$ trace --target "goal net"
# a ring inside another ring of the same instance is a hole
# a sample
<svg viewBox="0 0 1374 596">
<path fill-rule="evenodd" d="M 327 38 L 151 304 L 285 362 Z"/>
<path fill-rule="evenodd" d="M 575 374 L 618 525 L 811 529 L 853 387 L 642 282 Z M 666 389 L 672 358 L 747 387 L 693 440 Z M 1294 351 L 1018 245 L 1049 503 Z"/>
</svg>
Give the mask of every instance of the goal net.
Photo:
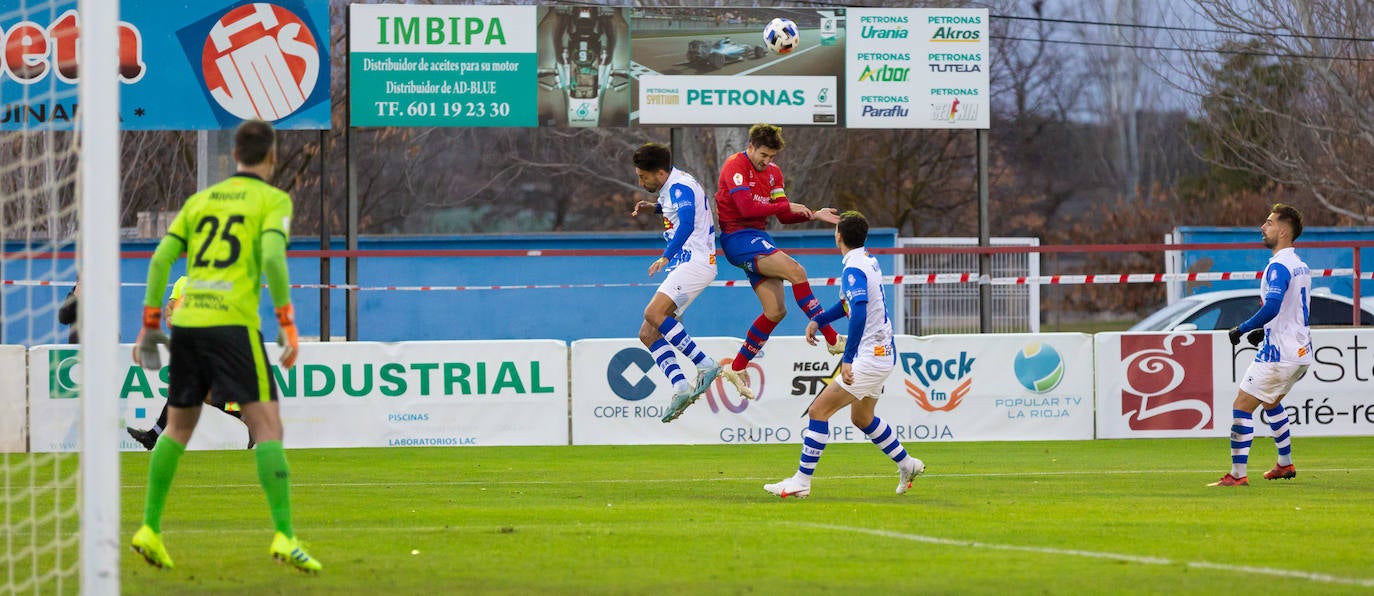
<svg viewBox="0 0 1374 596">
<path fill-rule="evenodd" d="M 3 546 L 0 550 L 0 594 L 118 593 L 118 403 L 81 399 L 79 387 L 115 383 L 113 372 L 118 339 L 118 129 L 115 48 L 118 2 L 111 0 L 0 0 L 0 175 L 0 380 L 0 481 L 3 485 Z M 34 399 L 80 400 L 80 415 L 57 447 L 33 445 Z M 53 385 L 65 388 L 42 396 L 29 394 L 31 365 L 37 356 L 62 358 L 51 370 Z M 82 282 L 78 295 L 102 296 L 102 300 L 78 300 L 63 308 L 78 279 Z M 51 344 L 67 344 L 74 332 L 83 343 L 54 349 Z"/>
</svg>

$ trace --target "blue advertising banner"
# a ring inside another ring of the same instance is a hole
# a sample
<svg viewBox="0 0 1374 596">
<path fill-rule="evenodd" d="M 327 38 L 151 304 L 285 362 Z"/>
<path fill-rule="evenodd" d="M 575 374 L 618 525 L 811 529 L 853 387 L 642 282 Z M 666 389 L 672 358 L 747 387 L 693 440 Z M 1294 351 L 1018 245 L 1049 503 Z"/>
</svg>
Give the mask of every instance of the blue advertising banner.
<svg viewBox="0 0 1374 596">
<path fill-rule="evenodd" d="M 326 129 L 330 127 L 329 26 L 327 0 L 217 1 L 122 0 L 119 30 L 119 63 L 121 128 L 128 130 L 207 130 L 231 128 L 243 119 L 259 118 L 284 129 Z M 76 87 L 80 77 L 77 46 L 80 32 L 80 17 L 75 0 L 58 0 L 43 6 L 23 6 L 16 0 L 0 0 L 0 130 L 72 129 L 79 108 Z"/>
</svg>

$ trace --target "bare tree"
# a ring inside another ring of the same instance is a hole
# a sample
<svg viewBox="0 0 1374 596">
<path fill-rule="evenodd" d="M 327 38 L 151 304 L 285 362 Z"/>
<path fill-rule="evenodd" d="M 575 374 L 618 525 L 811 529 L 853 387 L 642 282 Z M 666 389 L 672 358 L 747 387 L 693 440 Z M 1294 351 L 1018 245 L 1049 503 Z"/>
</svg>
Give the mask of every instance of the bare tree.
<svg viewBox="0 0 1374 596">
<path fill-rule="evenodd" d="M 186 198 L 196 190 L 196 133 L 183 131 L 128 131 L 121 134 L 122 191 L 121 224 L 129 227 L 136 222 L 139 213 L 176 212 Z"/>
<path fill-rule="evenodd" d="M 1208 143 L 1200 153 L 1205 158 L 1221 166 L 1247 172 L 1311 192 L 1323 208 L 1357 222 L 1374 223 L 1374 171 L 1368 166 L 1374 155 L 1374 54 L 1370 50 L 1369 31 L 1374 30 L 1374 10 L 1365 0 L 1327 0 L 1320 2 L 1292 2 L 1288 0 L 1254 0 L 1242 3 L 1219 0 L 1196 0 L 1198 11 L 1218 32 L 1195 36 L 1195 42 L 1216 49 L 1220 54 L 1196 56 L 1189 63 L 1188 73 L 1200 96 L 1206 118 L 1201 123 Z M 1253 75 L 1269 77 L 1261 85 L 1248 80 L 1234 69 L 1243 68 Z"/>
<path fill-rule="evenodd" d="M 1030 6 L 1016 0 L 1005 0 L 992 7 L 996 13 L 1005 17 L 991 21 L 990 86 L 993 105 L 990 149 L 994 157 L 990 176 L 993 187 L 1015 195 L 997 192 L 998 212 L 1011 217 L 998 217 L 998 233 L 1021 234 L 1034 233 L 1040 223 L 1055 216 L 1070 199 L 1097 184 L 1072 149 L 1076 144 L 1068 137 L 1074 130 L 1072 120 L 1084 103 L 1083 67 L 1077 47 L 1055 42 L 1073 34 L 1063 26 L 1042 18 L 1053 15 L 1056 7 L 1039 1 Z"/>
</svg>

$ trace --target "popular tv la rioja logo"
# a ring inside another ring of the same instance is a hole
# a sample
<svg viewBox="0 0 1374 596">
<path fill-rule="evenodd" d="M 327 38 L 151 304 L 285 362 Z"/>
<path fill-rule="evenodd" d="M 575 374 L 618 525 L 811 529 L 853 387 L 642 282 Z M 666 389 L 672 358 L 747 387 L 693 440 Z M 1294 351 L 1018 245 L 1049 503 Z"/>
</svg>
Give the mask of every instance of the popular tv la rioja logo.
<svg viewBox="0 0 1374 596">
<path fill-rule="evenodd" d="M 1212 337 L 1207 334 L 1179 334 L 1164 335 L 1122 335 L 1121 340 L 1121 360 L 1125 373 L 1122 388 L 1122 414 L 1132 430 L 1200 430 L 1213 428 L 1212 389 Z"/>
<path fill-rule="evenodd" d="M 282 119 L 308 105 L 321 77 L 321 70 L 329 66 L 320 41 L 299 13 L 276 3 L 257 2 L 238 6 L 215 18 L 204 35 L 198 58 L 204 84 L 208 94 L 219 108 L 239 119 L 255 118 L 270 121 Z M 196 59 L 188 43 L 188 58 Z M 189 41 L 183 30 L 183 43 Z"/>
</svg>

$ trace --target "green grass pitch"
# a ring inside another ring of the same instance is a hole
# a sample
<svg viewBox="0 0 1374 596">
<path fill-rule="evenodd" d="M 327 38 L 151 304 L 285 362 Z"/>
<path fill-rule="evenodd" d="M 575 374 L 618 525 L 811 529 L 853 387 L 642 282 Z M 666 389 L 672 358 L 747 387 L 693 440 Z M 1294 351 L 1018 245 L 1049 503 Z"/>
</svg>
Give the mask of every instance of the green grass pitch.
<svg viewBox="0 0 1374 596">
<path fill-rule="evenodd" d="M 906 446 L 927 462 L 927 471 L 906 496 L 895 496 L 896 467 L 870 444 L 831 444 L 824 453 L 808 500 L 777 499 L 760 487 L 794 472 L 798 445 L 362 449 L 290 451 L 296 531 L 326 567 L 312 577 L 275 564 L 267 554 L 272 529 L 250 452 L 190 452 L 183 458 L 163 521 L 164 540 L 177 569 L 155 570 L 126 547 L 120 563 L 124 594 L 661 594 L 890 593 L 954 594 L 1097 593 L 1346 593 L 1374 589 L 1374 438 L 1303 438 L 1295 438 L 1296 480 L 1264 481 L 1260 475 L 1273 464 L 1273 441 L 1256 437 L 1249 488 L 1207 488 L 1230 467 L 1226 439 L 991 443 L 914 443 Z M 121 537 L 125 543 L 140 524 L 148 454 L 127 452 L 123 457 Z"/>
</svg>

